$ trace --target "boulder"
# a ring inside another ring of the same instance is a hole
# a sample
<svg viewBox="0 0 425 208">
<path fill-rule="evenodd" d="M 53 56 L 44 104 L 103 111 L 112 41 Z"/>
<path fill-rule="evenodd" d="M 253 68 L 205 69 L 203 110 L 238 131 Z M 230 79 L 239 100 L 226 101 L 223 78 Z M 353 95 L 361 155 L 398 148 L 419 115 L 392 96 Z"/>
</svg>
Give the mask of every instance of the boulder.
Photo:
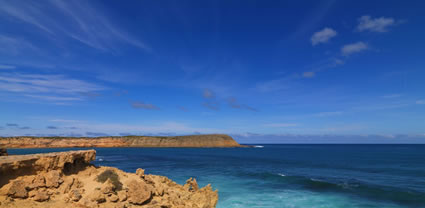
<svg viewBox="0 0 425 208">
<path fill-rule="evenodd" d="M 191 178 L 187 180 L 185 185 L 184 186 L 185 189 L 189 191 L 195 191 L 199 190 L 199 187 L 197 183 L 196 179 L 192 178 L 194 179 Z"/>
<path fill-rule="evenodd" d="M 145 173 L 144 169 L 140 168 L 139 167 L 136 171 L 136 175 L 137 175 L 142 178 L 146 177 L 145 176 L 144 171 Z"/>
<path fill-rule="evenodd" d="M 73 189 L 75 190 L 71 190 L 69 193 L 69 196 L 70 200 L 75 201 L 73 202 L 78 202 L 82 197 L 81 192 L 83 192 L 79 189 Z"/>
<path fill-rule="evenodd" d="M 53 171 L 50 171 L 46 174 L 45 181 L 47 187 L 52 188 L 50 187 L 58 188 L 63 181 L 63 180 L 60 175 L 60 172 L 56 170 L 51 170 Z"/>
<path fill-rule="evenodd" d="M 127 183 L 128 189 L 128 199 L 130 203 L 137 205 L 141 205 L 148 201 L 152 196 L 152 188 L 147 184 L 143 181 L 139 181 L 133 180 L 128 184 Z"/>
<path fill-rule="evenodd" d="M 33 195 L 33 200 L 40 202 L 46 201 L 49 200 L 50 197 L 46 191 L 36 191 L 34 197 Z"/>
<path fill-rule="evenodd" d="M 7 194 L 11 197 L 14 198 L 26 198 L 28 197 L 28 193 L 26 189 L 26 185 L 25 185 L 24 181 L 20 180 L 16 181 L 14 181 L 10 187 Z"/>
<path fill-rule="evenodd" d="M 116 202 L 120 199 L 119 198 L 117 195 L 113 194 L 109 196 L 108 199 L 108 200 L 112 202 Z"/>
<path fill-rule="evenodd" d="M 127 199 L 127 192 L 123 190 L 124 191 L 120 191 L 116 194 L 118 195 L 120 201 L 126 201 Z"/>
<path fill-rule="evenodd" d="M 32 188 L 39 188 L 44 187 L 46 186 L 45 177 L 42 175 L 36 175 L 30 186 Z"/>
<path fill-rule="evenodd" d="M 104 194 L 116 193 L 115 192 L 116 187 L 115 186 L 110 179 L 108 179 L 102 184 L 101 191 Z"/>
<path fill-rule="evenodd" d="M 89 194 L 89 199 L 90 197 L 91 201 L 99 203 L 107 202 L 106 201 L 104 194 L 99 190 L 95 190 L 90 196 Z"/>
</svg>

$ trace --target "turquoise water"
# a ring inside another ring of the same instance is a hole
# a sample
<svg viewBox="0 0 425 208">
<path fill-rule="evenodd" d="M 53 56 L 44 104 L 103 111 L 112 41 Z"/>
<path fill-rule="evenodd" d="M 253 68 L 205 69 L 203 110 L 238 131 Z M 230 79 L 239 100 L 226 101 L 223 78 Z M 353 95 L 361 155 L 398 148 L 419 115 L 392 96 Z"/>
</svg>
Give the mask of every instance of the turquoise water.
<svg viewBox="0 0 425 208">
<path fill-rule="evenodd" d="M 213 188 L 219 189 L 219 202 L 217 207 L 224 208 L 249 207 L 322 207 L 326 208 L 339 207 L 349 208 L 354 207 L 425 207 L 425 145 L 262 145 L 263 148 L 125 148 L 98 148 L 95 165 L 113 166 L 133 173 L 139 167 L 146 169 L 146 173 L 164 175 L 182 184 L 190 177 L 196 177 L 200 185 L 212 184 Z M 17 154 L 22 154 L 55 151 L 64 151 L 70 149 L 11 149 L 8 153 Z"/>
</svg>

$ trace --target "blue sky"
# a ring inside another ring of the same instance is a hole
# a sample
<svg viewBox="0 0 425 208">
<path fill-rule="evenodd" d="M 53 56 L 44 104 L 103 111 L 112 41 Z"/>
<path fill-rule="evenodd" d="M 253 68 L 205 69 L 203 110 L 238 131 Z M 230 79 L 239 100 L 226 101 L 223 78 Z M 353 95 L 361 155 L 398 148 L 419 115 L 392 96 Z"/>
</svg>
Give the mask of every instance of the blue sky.
<svg viewBox="0 0 425 208">
<path fill-rule="evenodd" d="M 207 133 L 225 133 L 233 135 L 240 142 L 307 143 L 366 143 L 370 142 L 393 143 L 425 143 L 425 35 L 423 9 L 425 5 L 423 1 L 219 1 L 64 1 L 55 0 L 31 1 L 14 1 L 0 0 L 0 136 L 27 135 L 59 135 L 88 136 L 111 135 L 173 135 Z"/>
</svg>

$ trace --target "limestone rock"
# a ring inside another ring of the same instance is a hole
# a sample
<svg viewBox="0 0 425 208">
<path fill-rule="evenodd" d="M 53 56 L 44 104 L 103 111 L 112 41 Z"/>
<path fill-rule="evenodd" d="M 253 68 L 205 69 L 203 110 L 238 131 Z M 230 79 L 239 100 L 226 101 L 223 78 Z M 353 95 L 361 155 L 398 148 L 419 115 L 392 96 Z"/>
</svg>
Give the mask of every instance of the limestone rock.
<svg viewBox="0 0 425 208">
<path fill-rule="evenodd" d="M 113 194 L 109 196 L 108 199 L 108 200 L 112 202 L 116 202 L 120 199 L 119 198 L 117 195 Z"/>
<path fill-rule="evenodd" d="M 50 196 L 48 195 L 46 191 L 36 191 L 34 197 L 33 195 L 33 200 L 40 202 L 46 201 L 49 200 Z"/>
<path fill-rule="evenodd" d="M 10 187 L 7 194 L 13 198 L 27 198 L 28 196 L 28 192 L 27 192 L 25 183 L 21 180 L 17 180 L 19 181 L 14 181 Z"/>
<path fill-rule="evenodd" d="M 120 201 L 126 201 L 127 199 L 127 192 L 125 191 L 120 191 L 117 193 Z"/>
<path fill-rule="evenodd" d="M 151 188 L 145 183 L 146 182 L 133 180 L 129 182 L 128 187 L 128 199 L 130 203 L 138 205 L 141 205 L 150 199 L 152 195 L 152 191 Z"/>
<path fill-rule="evenodd" d="M 100 190 L 96 190 L 89 196 L 91 200 L 98 203 L 102 203 L 106 201 L 105 197 Z"/>
<path fill-rule="evenodd" d="M 115 186 L 110 179 L 108 179 L 102 184 L 101 191 L 104 194 L 116 193 L 115 192 L 116 187 Z"/>
<path fill-rule="evenodd" d="M 220 134 L 210 134 L 208 135 L 198 135 L 176 136 L 165 137 L 147 136 L 110 137 L 102 137 L 92 138 L 82 137 L 78 138 L 70 137 L 57 138 L 39 137 L 6 137 L 0 138 L 0 146 L 6 148 L 55 148 L 64 147 L 62 148 L 71 147 L 245 147 L 237 143 L 233 138 L 228 135 Z"/>
<path fill-rule="evenodd" d="M 53 171 L 50 171 L 46 174 L 45 181 L 47 187 L 52 188 L 50 187 L 58 188 L 59 186 L 63 181 L 63 180 L 60 175 L 60 172 L 55 170 L 51 170 Z"/>
<path fill-rule="evenodd" d="M 75 190 L 71 190 L 69 193 L 69 198 L 73 201 L 78 202 L 82 197 L 81 192 L 83 192 L 79 189 L 73 189 Z"/>
<path fill-rule="evenodd" d="M 35 176 L 35 177 L 30 186 L 30 188 L 37 188 L 44 187 L 46 186 L 45 177 L 42 175 L 39 175 Z"/>
<path fill-rule="evenodd" d="M 192 178 L 194 179 L 191 178 L 187 180 L 185 185 L 184 186 L 186 190 L 191 191 L 195 191 L 199 190 L 199 187 L 197 183 L 196 179 Z"/>
<path fill-rule="evenodd" d="M 0 157 L 0 195 L 1 207 L 9 208 L 24 207 L 84 207 L 88 208 L 95 207 L 120 207 L 183 208 L 214 208 L 218 200 L 218 191 L 213 191 L 210 185 L 200 189 L 195 179 L 189 178 L 184 186 L 177 183 L 163 176 L 144 174 L 143 168 L 134 173 L 127 173 L 116 168 L 106 167 L 97 167 L 84 162 L 95 158 L 95 151 L 74 151 L 72 152 L 17 156 Z M 104 173 L 104 180 L 97 180 Z"/>
<path fill-rule="evenodd" d="M 140 168 L 139 167 L 136 171 L 136 175 L 137 175 L 142 178 L 146 177 L 145 176 L 144 171 L 145 173 L 144 169 Z"/>
</svg>

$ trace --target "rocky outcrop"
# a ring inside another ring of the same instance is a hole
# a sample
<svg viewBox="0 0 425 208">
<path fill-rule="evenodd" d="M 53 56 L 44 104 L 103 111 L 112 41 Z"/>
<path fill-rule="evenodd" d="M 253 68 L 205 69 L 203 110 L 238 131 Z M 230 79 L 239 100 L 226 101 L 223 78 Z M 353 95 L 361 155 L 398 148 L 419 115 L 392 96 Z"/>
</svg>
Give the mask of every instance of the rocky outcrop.
<svg viewBox="0 0 425 208">
<path fill-rule="evenodd" d="M 169 208 L 173 207 L 182 208 L 188 207 L 193 208 L 210 208 L 215 207 L 218 200 L 217 190 L 213 191 L 210 184 L 200 189 L 196 180 L 191 178 L 183 185 L 178 184 L 166 177 L 148 174 L 142 169 L 138 169 L 135 173 L 127 173 L 113 167 L 97 167 L 88 163 L 95 158 L 95 150 L 87 151 L 77 151 L 54 153 L 0 157 L 0 179 L 2 183 L 0 187 L 0 207 L 136 207 Z"/>
<path fill-rule="evenodd" d="M 6 149 L 2 148 L 0 148 L 0 156 L 7 156 L 8 154 Z"/>
<path fill-rule="evenodd" d="M 94 138 L 86 137 L 6 137 L 0 138 L 0 146 L 7 148 L 55 148 L 78 147 L 242 147 L 242 145 L 238 144 L 233 138 L 227 135 L 217 134 L 212 134 L 210 135 L 192 135 L 186 136 L 164 137 L 133 136 L 117 137 L 98 137 Z"/>
</svg>

